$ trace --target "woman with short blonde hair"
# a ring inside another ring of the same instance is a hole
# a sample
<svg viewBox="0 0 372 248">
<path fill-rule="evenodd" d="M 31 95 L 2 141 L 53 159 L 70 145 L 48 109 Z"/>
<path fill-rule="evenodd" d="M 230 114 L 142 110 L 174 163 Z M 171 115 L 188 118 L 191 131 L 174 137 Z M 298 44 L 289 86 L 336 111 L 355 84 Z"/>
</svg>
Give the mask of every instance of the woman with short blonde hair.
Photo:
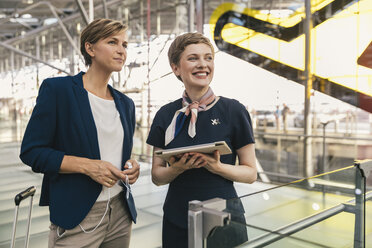
<svg viewBox="0 0 372 248">
<path fill-rule="evenodd" d="M 162 241 L 163 248 L 188 248 L 187 221 L 188 202 L 192 200 L 204 201 L 217 197 L 225 199 L 237 198 L 228 202 L 228 211 L 232 211 L 232 220 L 245 223 L 244 210 L 233 185 L 233 181 L 251 183 L 255 181 L 257 176 L 254 140 L 250 115 L 242 104 L 235 100 L 215 95 L 210 86 L 214 72 L 214 49 L 208 38 L 198 33 L 187 33 L 177 37 L 170 46 L 168 56 L 173 73 L 184 84 L 185 90 L 181 98 L 164 106 L 157 112 L 152 124 L 147 141 L 154 149 L 151 174 L 153 182 L 157 185 L 169 185 L 168 191 L 164 206 Z M 175 156 L 166 161 L 160 157 L 155 156 L 155 152 L 160 149 L 167 149 L 215 142 L 224 140 L 231 149 L 232 154 L 222 155 L 217 151 L 212 154 L 207 154 L 196 152 L 190 152 Z M 247 240 L 247 233 L 245 227 L 230 225 L 221 230 L 216 230 L 212 236 L 207 239 L 207 247 L 214 248 L 223 248 L 237 246 Z M 234 163 L 238 157 L 238 164 Z"/>
</svg>

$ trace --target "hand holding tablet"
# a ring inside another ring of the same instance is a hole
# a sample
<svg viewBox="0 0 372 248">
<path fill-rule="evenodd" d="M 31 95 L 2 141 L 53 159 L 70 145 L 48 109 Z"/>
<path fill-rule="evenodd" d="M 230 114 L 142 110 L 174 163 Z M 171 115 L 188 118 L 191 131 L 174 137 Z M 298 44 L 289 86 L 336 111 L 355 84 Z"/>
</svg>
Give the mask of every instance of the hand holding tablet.
<svg viewBox="0 0 372 248">
<path fill-rule="evenodd" d="M 182 147 L 170 149 L 166 149 L 160 150 L 155 151 L 155 155 L 164 159 L 164 160 L 169 161 L 170 157 L 190 152 L 208 153 L 212 153 L 217 150 L 219 151 L 221 156 L 222 155 L 231 154 L 231 151 L 225 141 L 219 141 L 215 142 L 209 143 L 204 144 L 189 146 Z"/>
</svg>

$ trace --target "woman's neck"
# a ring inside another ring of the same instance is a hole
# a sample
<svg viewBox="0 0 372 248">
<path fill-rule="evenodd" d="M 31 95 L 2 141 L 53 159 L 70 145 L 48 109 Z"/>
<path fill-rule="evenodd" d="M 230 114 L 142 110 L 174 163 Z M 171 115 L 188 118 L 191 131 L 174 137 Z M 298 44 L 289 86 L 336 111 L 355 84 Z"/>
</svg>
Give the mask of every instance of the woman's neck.
<svg viewBox="0 0 372 248">
<path fill-rule="evenodd" d="M 87 72 L 83 76 L 83 80 L 84 88 L 95 95 L 102 98 L 107 99 L 112 99 L 111 93 L 109 91 L 108 87 L 107 87 L 109 79 L 110 79 L 111 73 L 104 73 L 101 71 L 95 70 L 94 68 L 90 67 Z"/>
<path fill-rule="evenodd" d="M 208 87 L 201 89 L 200 88 L 198 89 L 191 88 L 187 89 L 186 90 L 188 96 L 192 102 L 196 101 L 200 101 L 200 100 L 207 92 L 209 88 L 209 85 Z"/>
</svg>

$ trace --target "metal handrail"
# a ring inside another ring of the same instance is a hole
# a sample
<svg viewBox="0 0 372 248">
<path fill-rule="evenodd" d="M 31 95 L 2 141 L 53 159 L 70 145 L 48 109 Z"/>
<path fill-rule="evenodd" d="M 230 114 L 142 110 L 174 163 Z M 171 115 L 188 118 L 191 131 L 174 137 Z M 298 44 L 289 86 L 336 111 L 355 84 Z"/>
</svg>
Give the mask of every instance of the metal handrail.
<svg viewBox="0 0 372 248">
<path fill-rule="evenodd" d="M 244 243 L 244 247 L 262 247 L 289 236 L 308 227 L 320 222 L 342 212 L 348 212 L 355 215 L 354 236 L 354 248 L 364 247 L 365 243 L 365 235 L 366 201 L 372 199 L 372 191 L 367 193 L 366 192 L 366 179 L 372 169 L 372 160 L 364 160 L 362 161 L 355 161 L 354 165 L 333 171 L 321 174 L 324 175 L 354 167 L 356 171 L 355 176 L 355 198 L 348 201 L 299 220 L 288 225 L 283 226 L 273 231 L 268 230 L 269 233 L 264 234 L 249 241 Z M 193 242 L 189 242 L 189 248 L 200 248 L 204 247 L 204 242 L 202 242 L 203 235 L 205 232 L 200 231 L 207 226 L 211 229 L 211 222 L 201 216 L 203 215 L 203 208 L 194 209 L 189 208 L 189 223 L 196 223 L 196 219 L 198 224 L 199 225 L 189 226 L 189 238 L 194 236 Z M 310 179 L 316 178 L 321 175 L 317 175 L 281 185 L 249 194 L 244 196 L 248 196 L 288 185 Z M 226 200 L 221 199 L 218 203 L 222 204 L 226 204 Z M 219 211 L 215 211 L 214 216 L 215 219 L 218 215 Z M 222 225 L 219 221 L 219 225 L 215 225 L 215 227 Z M 204 202 L 200 202 L 199 205 L 203 205 Z"/>
<path fill-rule="evenodd" d="M 354 208 L 347 204 L 355 203 L 355 197 L 353 199 L 330 208 L 292 223 L 288 225 L 284 226 L 270 232 L 271 233 L 264 234 L 253 239 L 244 244 L 244 247 L 263 247 L 274 242 L 286 237 L 322 221 L 342 212 L 354 212 Z M 372 191 L 367 193 L 365 198 L 367 202 L 367 200 L 372 199 Z"/>
</svg>

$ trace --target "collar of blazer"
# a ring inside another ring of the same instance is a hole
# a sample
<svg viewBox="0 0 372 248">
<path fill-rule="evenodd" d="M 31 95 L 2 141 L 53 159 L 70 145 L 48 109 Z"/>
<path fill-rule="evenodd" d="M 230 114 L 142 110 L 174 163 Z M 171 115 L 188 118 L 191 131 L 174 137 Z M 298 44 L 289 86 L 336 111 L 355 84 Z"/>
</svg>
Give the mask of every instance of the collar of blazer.
<svg viewBox="0 0 372 248">
<path fill-rule="evenodd" d="M 82 76 L 86 73 L 82 71 L 77 74 L 73 76 L 72 77 L 74 83 L 80 87 L 84 89 L 83 80 Z M 122 97 L 121 95 L 116 92 L 112 86 L 108 84 L 108 89 L 109 87 L 110 92 L 114 99 L 121 99 Z"/>
</svg>

